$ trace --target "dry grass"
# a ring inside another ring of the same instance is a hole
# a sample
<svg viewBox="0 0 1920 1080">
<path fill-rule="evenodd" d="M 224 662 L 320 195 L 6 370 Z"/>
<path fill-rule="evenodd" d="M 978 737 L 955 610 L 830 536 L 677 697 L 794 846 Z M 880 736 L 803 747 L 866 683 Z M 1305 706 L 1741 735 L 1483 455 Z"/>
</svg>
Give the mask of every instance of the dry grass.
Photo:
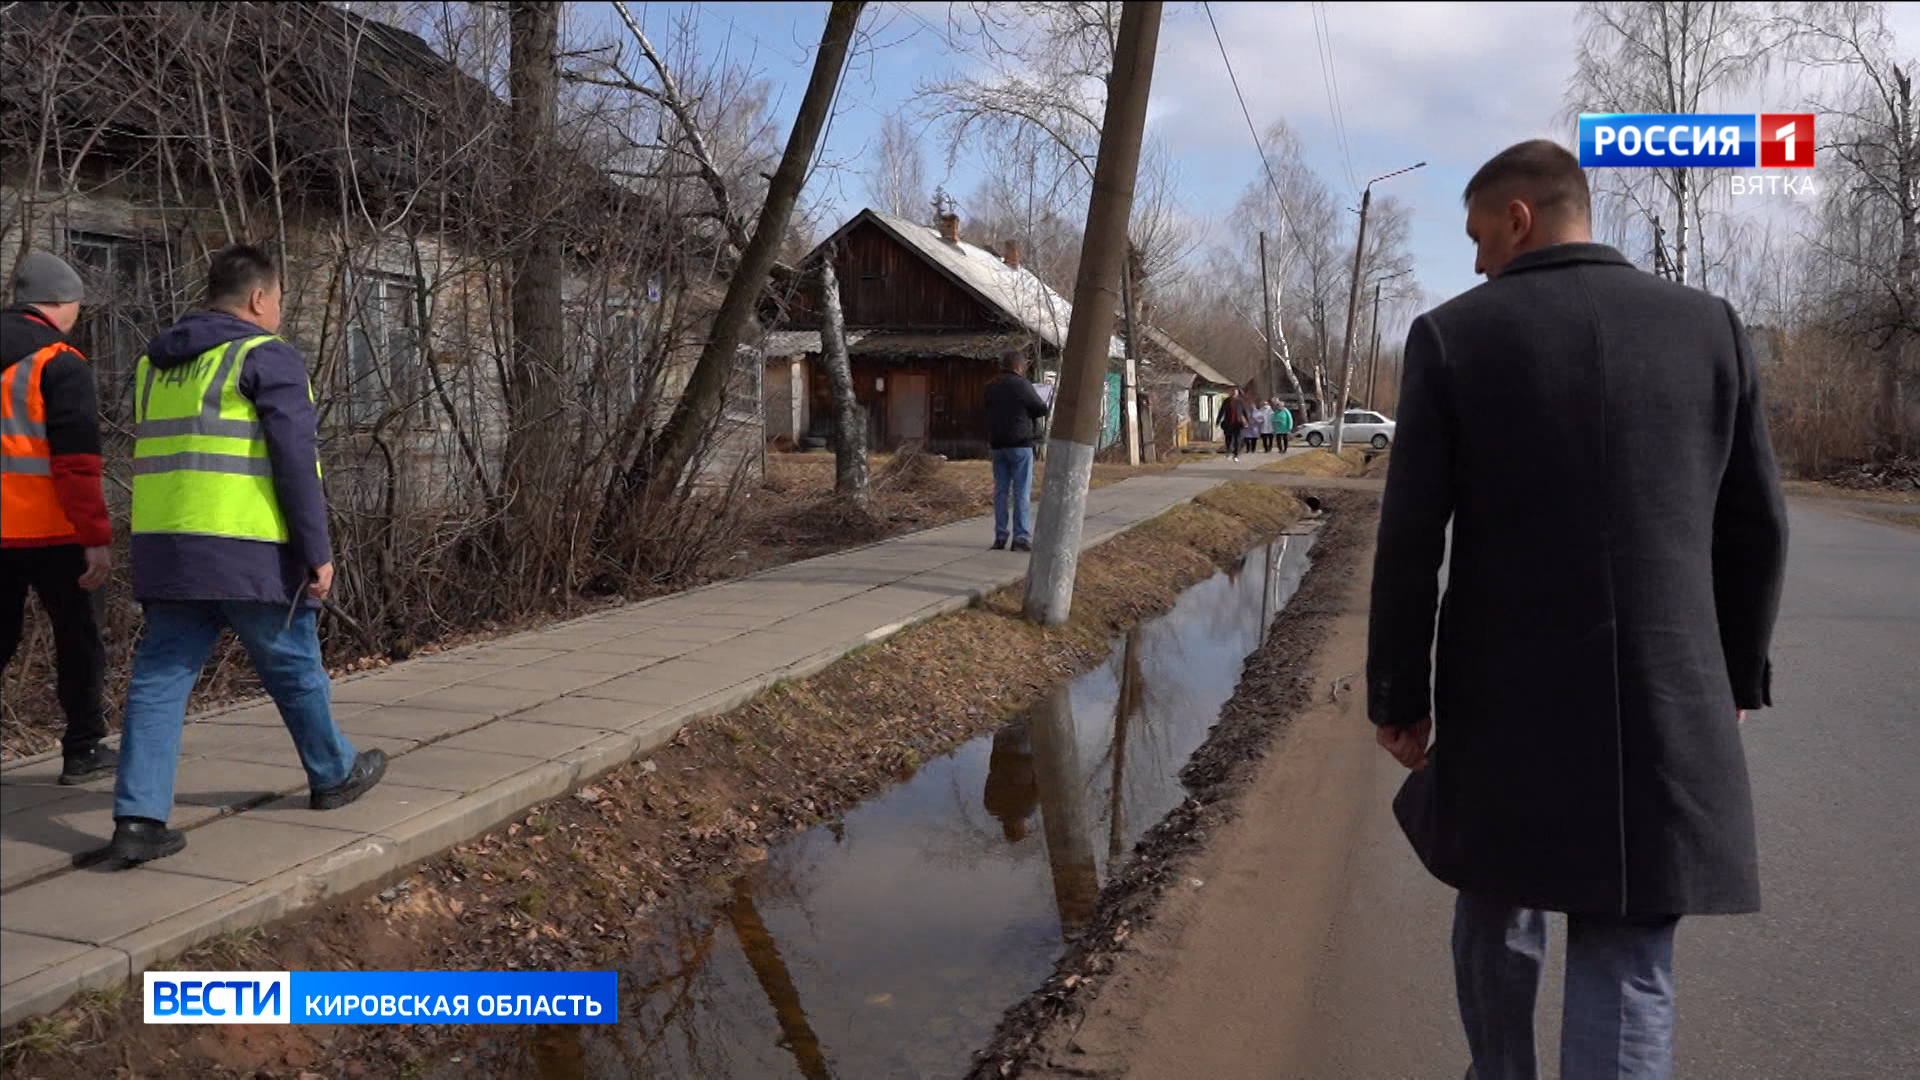
<svg viewBox="0 0 1920 1080">
<path fill-rule="evenodd" d="M 1367 453 L 1360 448 L 1346 447 L 1337 458 L 1330 448 L 1312 449 L 1276 462 L 1256 467 L 1257 471 L 1319 477 L 1348 477 L 1359 476 L 1366 469 Z"/>
<path fill-rule="evenodd" d="M 531 810 L 519 820 L 413 868 L 406 879 L 376 895 L 331 903 L 279 927 L 198 947 L 171 964 L 181 969 L 342 970 L 580 970 L 630 962 L 637 946 L 662 933 L 678 903 L 766 858 L 769 844 L 839 814 L 941 753 L 995 726 L 1038 694 L 1102 661 L 1116 632 L 1170 607 L 1181 591 L 1299 517 L 1300 503 L 1269 484 L 1223 485 L 1091 550 L 1080 562 L 1071 619 L 1061 627 L 1038 627 L 1018 617 L 1022 588 L 1003 589 L 971 608 L 916 626 L 849 656 L 809 679 L 772 687 L 740 709 L 691 724 L 651 758 L 620 766 L 584 789 Z M 81 1042 L 48 1034 L 82 1029 L 71 1009 L 7 1033 L 9 1074 L 94 1080 L 124 1061 L 166 1061 L 183 1076 L 293 1075 L 323 1059 L 354 1075 L 399 1075 L 472 1037 L 456 1026 L 275 1028 L 269 1040 L 257 1029 L 144 1026 L 136 996 L 122 1003 L 102 1036 Z"/>
</svg>

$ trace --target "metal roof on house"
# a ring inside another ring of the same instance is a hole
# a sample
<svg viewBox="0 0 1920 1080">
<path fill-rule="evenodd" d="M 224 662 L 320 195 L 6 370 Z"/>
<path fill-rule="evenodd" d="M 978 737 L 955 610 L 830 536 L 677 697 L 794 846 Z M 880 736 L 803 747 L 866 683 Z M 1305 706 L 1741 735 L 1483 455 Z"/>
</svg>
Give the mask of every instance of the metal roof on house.
<svg viewBox="0 0 1920 1080">
<path fill-rule="evenodd" d="M 868 329 L 850 329 L 846 333 L 849 357 L 910 359 L 914 358 L 959 357 L 994 361 L 1009 352 L 1020 350 L 1030 343 L 1027 333 L 895 331 Z M 789 330 L 768 332 L 761 353 L 769 357 L 797 356 L 820 353 L 822 348 L 819 331 Z"/>
<path fill-rule="evenodd" d="M 1153 325 L 1143 323 L 1141 327 L 1142 337 L 1154 346 L 1166 353 L 1192 372 L 1202 381 L 1224 387 L 1236 385 L 1229 378 L 1188 350 L 1164 331 Z"/>
<path fill-rule="evenodd" d="M 873 221 L 983 303 L 1055 349 L 1063 349 L 1071 319 L 1071 304 L 1028 269 L 1010 267 L 997 253 L 963 239 L 953 244 L 943 239 L 936 228 L 867 207 L 820 246 L 829 246 L 863 220 Z M 1109 340 L 1109 357 L 1124 357 L 1122 341 L 1116 335 Z"/>
</svg>

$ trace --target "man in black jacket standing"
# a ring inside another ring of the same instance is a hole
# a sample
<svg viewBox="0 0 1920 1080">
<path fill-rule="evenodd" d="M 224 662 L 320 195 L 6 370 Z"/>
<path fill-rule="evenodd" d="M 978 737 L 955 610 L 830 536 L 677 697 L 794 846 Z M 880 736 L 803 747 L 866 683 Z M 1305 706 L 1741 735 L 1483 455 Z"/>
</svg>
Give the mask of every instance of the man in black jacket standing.
<svg viewBox="0 0 1920 1080">
<path fill-rule="evenodd" d="M 1031 551 L 1031 494 L 1034 451 L 1038 441 L 1036 422 L 1047 415 L 1048 407 L 1026 376 L 1028 361 L 1024 354 L 1010 353 L 1002 358 L 1000 374 L 985 387 L 985 407 L 994 478 L 995 535 L 992 550 L 1011 549 L 1018 552 Z"/>
<path fill-rule="evenodd" d="M 1370 713 L 1380 744 L 1413 772 L 1395 804 L 1402 825 L 1429 871 L 1459 891 L 1452 939 L 1460 1007 L 1479 1080 L 1536 1077 L 1533 1007 L 1544 971 L 1546 912 L 1568 913 L 1568 953 L 1560 1075 L 1566 1080 L 1663 1080 L 1671 1075 L 1673 931 L 1681 915 L 1750 913 L 1760 906 L 1754 821 L 1738 717 L 1770 703 L 1769 645 L 1783 581 L 1787 525 L 1753 357 L 1741 324 L 1726 301 L 1636 270 L 1616 250 L 1591 242 L 1588 185 L 1574 155 L 1548 141 L 1518 144 L 1487 162 L 1466 188 L 1467 229 L 1486 283 L 1418 318 L 1407 339 L 1395 452 L 1383 500 L 1373 584 L 1368 667 Z M 1449 577 L 1443 601 L 1436 580 L 1443 560 Z"/>
</svg>

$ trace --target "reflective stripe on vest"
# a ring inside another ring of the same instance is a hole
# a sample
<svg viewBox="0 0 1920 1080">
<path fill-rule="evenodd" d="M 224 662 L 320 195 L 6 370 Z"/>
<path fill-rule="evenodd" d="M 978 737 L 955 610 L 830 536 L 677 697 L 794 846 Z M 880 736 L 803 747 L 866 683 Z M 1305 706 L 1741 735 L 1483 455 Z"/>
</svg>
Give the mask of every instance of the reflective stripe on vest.
<svg viewBox="0 0 1920 1080">
<path fill-rule="evenodd" d="M 60 505 L 52 474 L 51 452 L 46 429 L 46 411 L 42 388 L 44 369 L 53 358 L 67 351 L 80 358 L 79 352 L 63 342 L 55 342 L 7 368 L 0 378 L 0 537 L 10 540 L 39 540 L 69 536 L 76 530 Z"/>
<path fill-rule="evenodd" d="M 277 339 L 261 336 L 216 346 L 188 363 L 161 371 L 143 355 L 136 366 L 135 441 L 133 472 L 132 532 L 205 535 L 283 543 L 290 538 L 273 483 L 271 462 L 256 409 L 238 388 L 246 355 L 256 346 Z"/>
</svg>

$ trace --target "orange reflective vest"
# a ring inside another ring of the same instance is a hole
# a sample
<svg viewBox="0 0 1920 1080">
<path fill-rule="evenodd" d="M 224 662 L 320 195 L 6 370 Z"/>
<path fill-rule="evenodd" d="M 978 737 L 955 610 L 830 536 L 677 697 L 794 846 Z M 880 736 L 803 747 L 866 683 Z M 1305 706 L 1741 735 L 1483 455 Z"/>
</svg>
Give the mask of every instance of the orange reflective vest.
<svg viewBox="0 0 1920 1080">
<path fill-rule="evenodd" d="M 46 406 L 42 391 L 42 377 L 46 365 L 63 351 L 81 356 L 78 350 L 64 343 L 53 343 L 8 368 L 0 378 L 0 536 L 7 540 L 32 540 L 66 536 L 76 531 L 57 498 L 46 426 Z"/>
</svg>

